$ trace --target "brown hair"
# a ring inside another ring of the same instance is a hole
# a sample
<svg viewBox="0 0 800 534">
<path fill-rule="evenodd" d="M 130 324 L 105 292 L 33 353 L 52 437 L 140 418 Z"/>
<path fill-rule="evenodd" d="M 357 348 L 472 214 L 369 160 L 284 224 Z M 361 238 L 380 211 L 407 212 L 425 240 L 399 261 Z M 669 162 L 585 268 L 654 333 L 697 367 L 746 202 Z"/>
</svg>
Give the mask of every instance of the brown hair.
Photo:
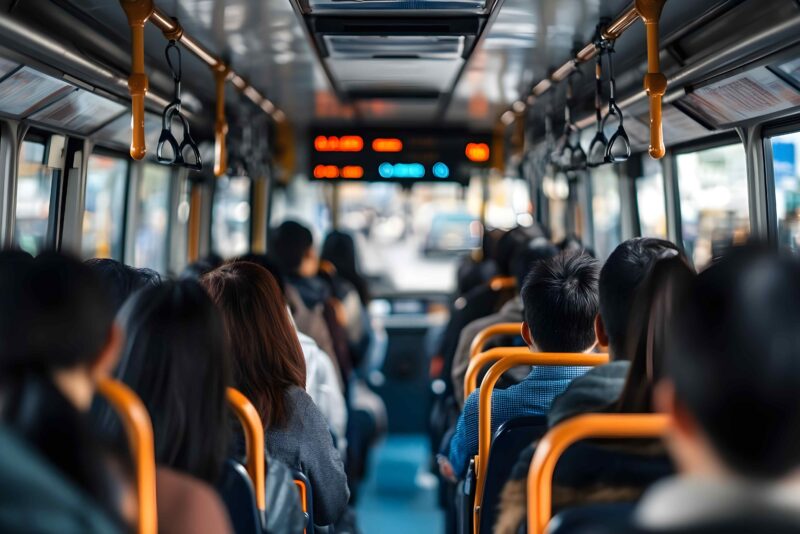
<svg viewBox="0 0 800 534">
<path fill-rule="evenodd" d="M 222 313 L 226 334 L 233 356 L 234 384 L 256 407 L 266 427 L 282 427 L 288 422 L 291 408 L 286 401 L 285 393 L 292 385 L 305 389 L 306 368 L 304 356 L 297 336 L 278 285 L 273 276 L 264 268 L 253 263 L 241 261 L 232 261 L 203 276 L 201 282 Z"/>
</svg>

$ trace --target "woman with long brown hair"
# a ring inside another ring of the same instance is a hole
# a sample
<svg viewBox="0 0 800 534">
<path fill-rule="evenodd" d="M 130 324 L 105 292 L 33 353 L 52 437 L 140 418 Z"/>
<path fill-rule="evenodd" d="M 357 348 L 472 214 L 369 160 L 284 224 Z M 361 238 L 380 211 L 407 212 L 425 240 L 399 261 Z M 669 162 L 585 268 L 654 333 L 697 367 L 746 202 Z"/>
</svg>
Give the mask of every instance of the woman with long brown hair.
<svg viewBox="0 0 800 534">
<path fill-rule="evenodd" d="M 264 268 L 253 263 L 239 261 L 226 264 L 203 276 L 201 282 L 222 313 L 227 336 L 233 356 L 234 384 L 256 405 L 265 427 L 266 446 L 270 456 L 309 476 L 314 497 L 314 521 L 321 525 L 334 524 L 346 509 L 349 496 L 342 460 L 334 445 L 327 423 L 305 390 L 305 362 L 297 336 L 290 320 L 282 294 L 273 276 Z"/>
</svg>

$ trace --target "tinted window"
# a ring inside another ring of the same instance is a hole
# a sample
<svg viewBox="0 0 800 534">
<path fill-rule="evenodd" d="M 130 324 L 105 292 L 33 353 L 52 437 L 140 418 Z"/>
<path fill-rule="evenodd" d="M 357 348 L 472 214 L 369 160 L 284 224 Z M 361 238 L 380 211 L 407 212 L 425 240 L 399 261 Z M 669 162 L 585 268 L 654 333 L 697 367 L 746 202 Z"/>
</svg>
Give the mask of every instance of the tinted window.
<svg viewBox="0 0 800 534">
<path fill-rule="evenodd" d="M 146 267 L 165 272 L 167 267 L 167 241 L 169 221 L 169 197 L 171 172 L 169 167 L 152 164 L 146 164 L 141 178 L 137 184 L 135 196 L 134 215 L 135 226 L 134 230 L 133 263 L 134 267 Z"/>
<path fill-rule="evenodd" d="M 250 246 L 250 214 L 251 210 L 250 199 L 251 179 L 244 177 L 222 177 L 216 181 L 214 196 L 212 220 L 212 240 L 214 251 L 224 258 L 229 258 L 248 253 Z"/>
<path fill-rule="evenodd" d="M 14 231 L 14 240 L 19 247 L 34 255 L 43 250 L 47 245 L 48 226 L 50 207 L 53 185 L 53 171 L 45 166 L 46 144 L 38 141 L 24 140 L 20 150 L 16 200 L 16 211 Z"/>
<path fill-rule="evenodd" d="M 123 236 L 125 201 L 125 192 L 128 175 L 128 161 L 122 158 L 93 154 L 89 160 L 86 186 L 85 205 L 82 228 L 82 253 L 85 258 L 99 257 L 121 260 L 123 255 Z"/>
<path fill-rule="evenodd" d="M 772 138 L 773 171 L 775 183 L 776 211 L 778 228 L 778 238 L 780 245 L 796 251 L 800 248 L 800 169 L 797 165 L 800 161 L 800 131 Z"/>
<path fill-rule="evenodd" d="M 594 231 L 594 241 L 595 251 L 598 257 L 603 259 L 607 257 L 622 240 L 621 227 L 621 211 L 619 178 L 614 168 L 608 164 L 593 170 L 591 175 L 592 185 L 592 211 Z"/>
<path fill-rule="evenodd" d="M 664 182 L 661 163 L 648 157 L 643 157 L 643 175 L 636 180 L 636 189 L 639 218 L 642 236 L 666 238 L 668 233 L 667 228 Z"/>
</svg>

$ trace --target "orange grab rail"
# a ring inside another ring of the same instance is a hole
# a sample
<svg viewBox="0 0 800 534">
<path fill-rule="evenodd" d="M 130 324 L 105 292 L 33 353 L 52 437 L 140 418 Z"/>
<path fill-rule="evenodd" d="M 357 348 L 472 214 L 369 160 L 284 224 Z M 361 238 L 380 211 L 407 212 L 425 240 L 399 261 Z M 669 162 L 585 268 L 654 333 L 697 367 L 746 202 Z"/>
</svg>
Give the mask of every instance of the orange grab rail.
<svg viewBox="0 0 800 534">
<path fill-rule="evenodd" d="M 156 490 L 156 470 L 153 431 L 150 417 L 141 399 L 124 383 L 108 378 L 98 382 L 98 392 L 105 398 L 120 417 L 128 440 L 135 464 L 138 505 L 136 534 L 156 534 L 158 529 Z"/>
<path fill-rule="evenodd" d="M 146 154 L 145 127 L 145 96 L 149 87 L 148 78 L 145 71 L 144 50 L 144 25 L 154 12 L 154 0 L 120 0 L 121 5 L 126 14 L 131 32 L 131 71 L 128 81 L 128 86 L 131 99 L 131 122 L 132 134 L 129 152 L 133 159 L 140 160 L 144 158 Z"/>
<path fill-rule="evenodd" d="M 487 342 L 492 338 L 496 336 L 509 335 L 519 335 L 523 323 L 519 322 L 511 322 L 507 323 L 499 323 L 488 327 L 480 331 L 473 340 L 470 347 L 470 360 L 478 354 L 482 352 Z"/>
<path fill-rule="evenodd" d="M 537 354 L 543 362 L 539 365 L 574 365 L 574 353 L 532 353 L 528 347 L 496 347 L 480 353 L 471 358 L 465 375 L 464 390 L 465 399 L 477 388 L 477 378 L 480 371 L 487 365 L 508 357 L 529 357 L 533 354 Z M 599 365 L 608 362 L 608 354 L 580 353 L 583 359 L 581 365 Z"/>
<path fill-rule="evenodd" d="M 479 526 L 479 513 L 484 489 L 491 443 L 491 436 L 492 394 L 497 382 L 505 372 L 512 368 L 522 365 L 571 366 L 595 366 L 607 363 L 609 358 L 607 354 L 575 353 L 534 353 L 525 349 L 527 353 L 520 353 L 510 354 L 499 359 L 489 370 L 484 378 L 479 394 L 478 453 L 475 459 L 476 487 L 474 513 L 474 527 L 477 534 Z"/>
<path fill-rule="evenodd" d="M 554 427 L 539 441 L 529 471 L 527 482 L 528 501 L 527 506 L 528 530 L 529 534 L 544 534 L 552 512 L 552 499 L 551 490 L 553 475 L 558 459 L 572 444 L 585 439 L 603 438 L 607 439 L 624 438 L 658 438 L 664 436 L 669 426 L 669 416 L 662 414 L 590 414 L 575 417 Z"/>
<path fill-rule="evenodd" d="M 493 291 L 499 291 L 509 289 L 514 289 L 516 286 L 516 279 L 511 276 L 496 276 L 491 279 L 489 283 L 490 287 Z"/>
<path fill-rule="evenodd" d="M 228 126 L 225 114 L 225 81 L 230 71 L 228 67 L 223 64 L 218 64 L 214 70 L 216 94 L 216 110 L 215 133 L 215 153 L 214 174 L 217 178 L 221 176 L 227 171 L 227 159 L 226 136 L 228 132 Z"/>
<path fill-rule="evenodd" d="M 298 489 L 300 496 L 302 513 L 306 514 L 308 521 L 311 521 L 308 508 L 307 488 L 305 482 L 302 480 L 295 479 L 294 482 Z M 306 533 L 308 529 L 304 529 L 304 533 Z"/>
<path fill-rule="evenodd" d="M 266 508 L 265 483 L 265 472 L 264 429 L 259 415 L 253 404 L 238 390 L 228 387 L 227 392 L 227 400 L 230 407 L 234 412 L 244 429 L 246 445 L 247 467 L 248 473 L 254 486 L 257 507 L 263 512 Z"/>
<path fill-rule="evenodd" d="M 649 153 L 652 158 L 659 159 L 665 155 L 665 147 L 663 138 L 662 117 L 662 98 L 666 91 L 667 85 L 667 80 L 664 74 L 660 71 L 659 52 L 659 20 L 666 0 L 635 0 L 635 7 L 645 26 L 647 45 L 647 61 L 648 69 L 644 79 L 644 87 L 648 95 L 650 104 L 650 140 Z"/>
</svg>

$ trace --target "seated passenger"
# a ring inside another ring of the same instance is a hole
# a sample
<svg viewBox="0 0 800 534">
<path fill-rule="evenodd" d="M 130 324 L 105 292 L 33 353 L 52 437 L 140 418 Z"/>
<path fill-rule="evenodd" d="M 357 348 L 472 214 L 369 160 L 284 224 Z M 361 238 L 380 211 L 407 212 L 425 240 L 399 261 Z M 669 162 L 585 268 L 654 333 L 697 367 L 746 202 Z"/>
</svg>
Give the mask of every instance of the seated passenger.
<svg viewBox="0 0 800 534">
<path fill-rule="evenodd" d="M 800 263 L 796 258 L 780 257 L 769 251 L 747 247 L 733 251 L 697 276 L 682 296 L 664 342 L 667 378 L 658 385 L 654 404 L 672 417 L 673 423 L 667 445 L 682 475 L 660 483 L 646 493 L 635 514 L 636 525 L 647 532 L 759 532 L 800 532 L 800 403 L 797 398 L 800 387 Z"/>
<path fill-rule="evenodd" d="M 29 482 L 12 490 L 19 492 L 14 497 L 45 506 L 50 502 L 59 503 L 60 509 L 55 511 L 72 522 L 56 526 L 48 516 L 49 510 L 40 508 L 36 514 L 26 516 L 31 531 L 41 524 L 41 532 L 66 532 L 70 524 L 80 532 L 121 532 L 126 529 L 124 519 L 133 521 L 136 504 L 131 504 L 132 488 L 115 475 L 111 459 L 92 432 L 87 417 L 98 381 L 108 376 L 116 363 L 123 338 L 121 330 L 113 324 L 113 311 L 100 282 L 87 267 L 75 260 L 51 252 L 34 259 L 23 253 L 6 251 L 0 254 L 0 415 L 3 426 L 39 465 L 28 464 Z M 0 466 L 0 484 L 5 487 L 27 466 Z M 13 532 L 18 518 L 1 514 L 0 531 Z M 81 509 L 68 510 L 65 506 L 70 501 Z M 51 483 L 56 495 L 43 487 Z M 3 447 L 3 456 L 15 453 Z M 26 456 L 17 455 L 21 462 Z"/>
<path fill-rule="evenodd" d="M 102 258 L 93 258 L 84 262 L 100 279 L 105 286 L 107 294 L 111 300 L 115 313 L 119 310 L 128 298 L 139 289 L 159 284 L 161 280 L 159 273 L 151 269 L 143 268 L 134 268 L 112 259 Z"/>
<path fill-rule="evenodd" d="M 651 401 L 654 385 L 661 376 L 663 365 L 663 352 L 659 348 L 666 330 L 662 319 L 672 314 L 672 295 L 688 285 L 694 274 L 684 257 L 667 247 L 663 259 L 653 258 L 650 262 L 649 273 L 637 285 L 636 294 L 630 296 L 629 308 L 623 309 L 630 318 L 629 333 L 623 336 L 625 350 L 624 359 L 595 368 L 573 382 L 562 397 L 556 399 L 548 416 L 549 423 L 560 399 L 570 394 L 576 399 L 569 409 L 557 414 L 563 418 L 579 415 L 577 408 L 582 406 L 587 412 L 622 413 L 651 413 L 653 409 Z M 627 502 L 636 500 L 653 481 L 673 473 L 673 469 L 661 447 L 647 442 L 625 443 L 622 448 L 608 443 L 598 446 L 576 445 L 562 458 L 554 476 L 554 508 L 601 502 Z M 524 518 L 527 505 L 527 474 L 538 442 L 534 442 L 522 452 L 502 492 L 495 532 L 499 534 L 514 534 Z M 628 370 L 627 377 L 617 379 L 614 374 L 622 362 Z M 617 398 L 611 402 L 602 396 L 609 391 L 616 392 Z M 603 295 L 602 284 L 610 280 L 601 273 L 601 300 Z M 611 373 L 598 373 L 601 368 L 610 369 Z M 585 382 L 580 388 L 574 389 L 577 381 Z"/>
<path fill-rule="evenodd" d="M 138 394 L 147 408 L 153 425 L 157 467 L 157 491 L 160 533 L 227 532 L 231 530 L 226 512 L 213 487 L 218 482 L 227 456 L 230 427 L 226 396 L 231 373 L 221 318 L 206 293 L 196 282 L 186 281 L 148 288 L 136 294 L 122 309 L 119 320 L 126 333 L 126 342 L 117 376 Z"/>
<path fill-rule="evenodd" d="M 253 402 L 262 418 L 265 428 L 266 446 L 270 456 L 309 476 L 313 493 L 315 523 L 322 525 L 334 524 L 346 509 L 349 493 L 341 457 L 335 447 L 326 421 L 305 390 L 305 363 L 299 342 L 274 277 L 263 267 L 247 262 L 232 262 L 204 275 L 202 283 L 222 313 L 226 332 L 233 355 L 233 376 L 236 387 Z"/>
<path fill-rule="evenodd" d="M 585 255 L 559 255 L 550 259 L 536 263 L 527 278 L 521 292 L 525 318 L 521 331 L 523 338 L 532 351 L 549 352 L 589 352 L 596 346 L 596 340 L 593 326 L 598 307 L 597 284 L 599 266 L 597 261 Z M 543 415 L 547 413 L 554 398 L 561 394 L 571 381 L 587 371 L 589 367 L 536 366 L 525 380 L 504 390 L 494 391 L 492 398 L 492 433 L 505 422 L 516 417 L 531 415 Z M 450 445 L 449 462 L 440 459 L 443 475 L 450 478 L 464 478 L 470 460 L 478 451 L 478 410 L 479 388 L 467 398 Z"/>
<path fill-rule="evenodd" d="M 498 312 L 470 323 L 462 330 L 454 357 L 452 368 L 452 385 L 455 397 L 459 404 L 463 406 L 464 398 L 463 384 L 469 364 L 471 344 L 475 337 L 484 329 L 495 324 L 510 322 L 523 322 L 523 310 L 521 297 L 518 295 L 504 304 Z M 557 249 L 545 237 L 538 237 L 528 243 L 520 245 L 512 257 L 511 270 L 517 282 L 517 287 L 522 287 L 525 279 L 535 262 L 553 257 L 557 254 Z M 522 379 L 528 374 L 529 370 L 521 376 L 515 376 L 517 382 Z M 509 371 L 512 376 L 518 370 L 514 369 Z"/>
</svg>

